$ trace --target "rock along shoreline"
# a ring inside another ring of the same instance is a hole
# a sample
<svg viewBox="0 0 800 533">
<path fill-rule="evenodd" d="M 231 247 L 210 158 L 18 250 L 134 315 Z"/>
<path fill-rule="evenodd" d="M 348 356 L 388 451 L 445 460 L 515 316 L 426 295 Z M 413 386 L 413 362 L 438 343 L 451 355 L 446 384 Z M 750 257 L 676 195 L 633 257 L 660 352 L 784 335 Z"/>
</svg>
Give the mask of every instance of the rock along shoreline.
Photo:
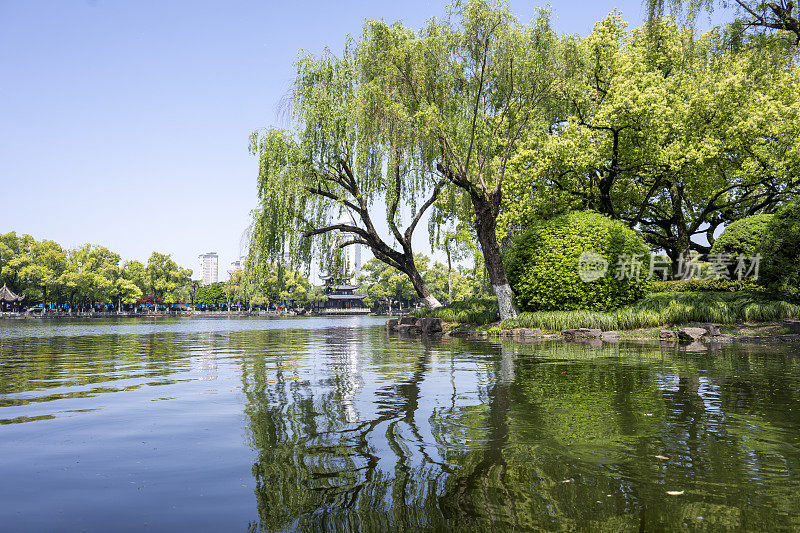
<svg viewBox="0 0 800 533">
<path fill-rule="evenodd" d="M 531 328 L 518 328 L 502 330 L 498 333 L 487 330 L 454 329 L 452 324 L 438 318 L 419 318 L 412 315 L 408 315 L 386 321 L 387 332 L 409 337 L 458 337 L 472 339 L 487 339 L 498 336 L 502 338 L 521 341 L 532 340 L 561 340 L 600 345 L 604 342 L 619 342 L 619 332 L 588 328 L 568 329 L 558 333 L 546 333 L 539 329 Z M 738 336 L 721 333 L 719 324 L 702 324 L 673 329 L 660 329 L 658 338 L 664 344 L 685 344 L 687 348 L 702 348 L 709 343 L 718 344 L 726 342 L 763 343 L 777 343 L 800 342 L 800 320 L 788 319 L 783 321 L 784 328 L 792 332 L 788 334 L 763 336 Z"/>
</svg>

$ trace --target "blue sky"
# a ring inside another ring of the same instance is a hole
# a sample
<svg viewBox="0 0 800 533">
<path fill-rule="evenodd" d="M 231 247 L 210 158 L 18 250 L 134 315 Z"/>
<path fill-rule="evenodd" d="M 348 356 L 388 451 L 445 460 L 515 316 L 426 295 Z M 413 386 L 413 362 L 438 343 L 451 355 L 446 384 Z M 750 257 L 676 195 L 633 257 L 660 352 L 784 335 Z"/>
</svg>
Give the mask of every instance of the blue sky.
<svg viewBox="0 0 800 533">
<path fill-rule="evenodd" d="M 153 250 L 169 253 L 182 265 L 198 270 L 197 255 L 210 250 L 220 253 L 220 276 L 239 254 L 241 239 L 256 201 L 257 162 L 248 152 L 248 136 L 252 130 L 278 125 L 277 104 L 290 87 L 294 61 L 300 48 L 316 52 L 327 46 L 339 51 L 347 34 L 358 34 L 364 19 L 381 18 L 418 28 L 430 17 L 443 15 L 446 3 L 343 1 L 339 2 L 299 1 L 290 2 L 242 1 L 0 0 L 0 182 L 5 199 L 0 216 L 0 232 L 14 231 L 57 241 L 69 248 L 88 242 L 105 245 L 124 257 L 145 261 Z M 639 1 L 595 2 L 566 1 L 553 4 L 554 22 L 559 31 L 586 35 L 598 20 L 617 7 L 632 26 L 642 23 L 642 8 Z M 513 1 L 510 6 L 521 19 L 531 19 L 537 3 Z M 419 247 L 428 242 L 424 231 L 418 231 Z"/>
</svg>

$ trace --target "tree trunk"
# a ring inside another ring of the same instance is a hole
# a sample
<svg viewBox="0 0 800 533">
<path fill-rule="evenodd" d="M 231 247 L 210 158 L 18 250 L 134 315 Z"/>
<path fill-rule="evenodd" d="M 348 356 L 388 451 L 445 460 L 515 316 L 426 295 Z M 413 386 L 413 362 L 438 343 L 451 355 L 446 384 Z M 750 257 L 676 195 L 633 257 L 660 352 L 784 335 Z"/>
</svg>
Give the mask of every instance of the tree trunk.
<svg viewBox="0 0 800 533">
<path fill-rule="evenodd" d="M 493 290 L 497 298 L 501 320 L 516 317 L 519 313 L 514 299 L 514 295 L 507 278 L 498 242 L 496 236 L 496 221 L 500 197 L 499 192 L 491 195 L 471 195 L 475 218 L 475 226 L 477 235 L 483 254 L 486 267 Z"/>
<path fill-rule="evenodd" d="M 420 299 L 428 309 L 431 309 L 441 307 L 442 305 L 430 292 L 415 265 L 412 260 L 403 265 L 404 271 L 410 279 L 412 284 Z"/>
</svg>

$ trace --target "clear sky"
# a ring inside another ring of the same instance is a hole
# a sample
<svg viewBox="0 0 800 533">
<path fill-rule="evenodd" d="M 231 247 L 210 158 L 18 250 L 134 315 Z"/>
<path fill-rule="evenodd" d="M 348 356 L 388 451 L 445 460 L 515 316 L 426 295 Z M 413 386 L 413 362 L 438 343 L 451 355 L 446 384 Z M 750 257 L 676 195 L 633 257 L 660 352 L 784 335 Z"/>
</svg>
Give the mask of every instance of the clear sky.
<svg viewBox="0 0 800 533">
<path fill-rule="evenodd" d="M 278 125 L 278 103 L 291 85 L 294 61 L 300 48 L 316 52 L 327 46 L 340 51 L 346 34 L 358 34 L 364 19 L 381 18 L 419 28 L 428 18 L 444 14 L 446 2 L 291 1 L 111 0 L 0 0 L 0 182 L 4 201 L 0 214 L 0 232 L 14 231 L 56 241 L 69 248 L 88 242 L 105 245 L 124 257 L 145 261 L 153 250 L 170 253 L 177 262 L 198 272 L 197 254 L 213 250 L 220 254 L 220 278 L 239 254 L 242 236 L 256 202 L 257 161 L 248 153 L 248 136 L 253 130 Z M 603 2 L 565 1 L 551 4 L 558 31 L 586 35 L 597 20 L 617 7 L 632 26 L 641 24 L 643 10 L 639 0 Z M 521 19 L 530 20 L 538 3 L 515 0 L 510 6 Z M 427 240 L 423 226 L 417 235 L 421 252 Z"/>
</svg>

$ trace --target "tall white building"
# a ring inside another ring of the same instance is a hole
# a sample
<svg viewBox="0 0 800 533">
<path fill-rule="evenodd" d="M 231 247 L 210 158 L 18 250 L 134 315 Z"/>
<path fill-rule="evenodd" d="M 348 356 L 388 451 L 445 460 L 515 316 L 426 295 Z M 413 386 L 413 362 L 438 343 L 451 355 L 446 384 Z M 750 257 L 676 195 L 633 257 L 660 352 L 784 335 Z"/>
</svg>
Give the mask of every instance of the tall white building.
<svg viewBox="0 0 800 533">
<path fill-rule="evenodd" d="M 209 252 L 198 256 L 200 263 L 202 275 L 202 281 L 203 285 L 207 285 L 218 282 L 218 256 L 216 252 Z"/>
<path fill-rule="evenodd" d="M 356 281 L 361 272 L 361 244 L 354 244 L 349 246 L 348 247 L 348 257 L 349 269 L 353 276 L 353 282 Z"/>
</svg>

